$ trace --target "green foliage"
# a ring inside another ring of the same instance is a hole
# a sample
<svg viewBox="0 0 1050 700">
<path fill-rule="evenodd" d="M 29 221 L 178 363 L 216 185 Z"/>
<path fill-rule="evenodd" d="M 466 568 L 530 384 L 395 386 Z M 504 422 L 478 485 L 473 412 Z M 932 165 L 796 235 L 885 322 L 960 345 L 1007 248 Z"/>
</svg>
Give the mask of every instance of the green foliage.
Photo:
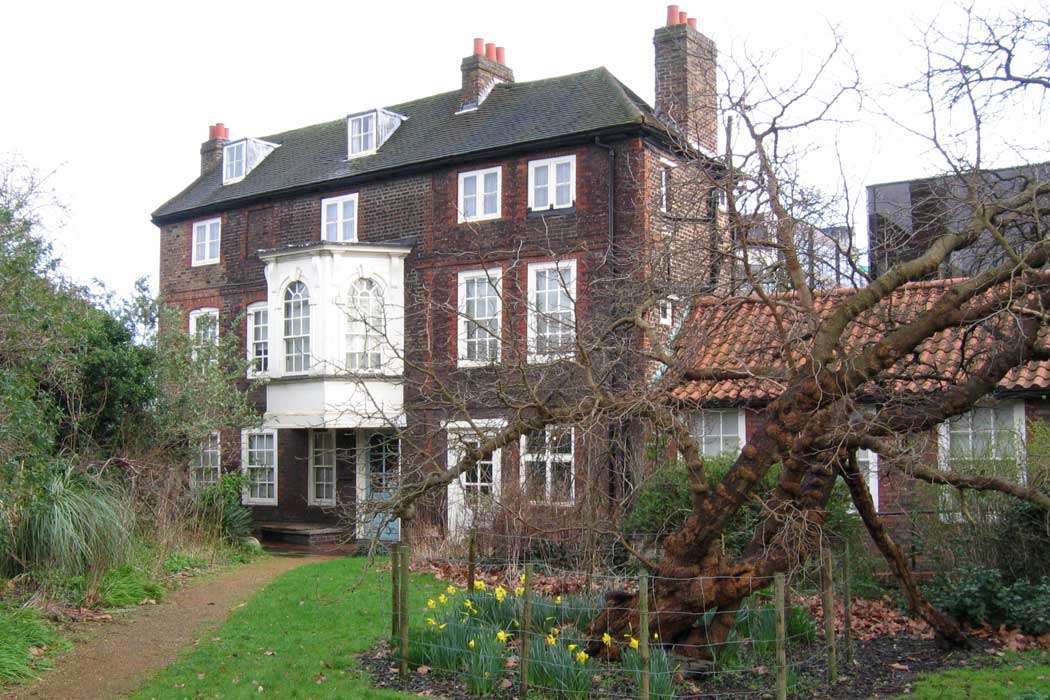
<svg viewBox="0 0 1050 700">
<path fill-rule="evenodd" d="M 652 646 L 650 650 L 649 677 L 650 696 L 651 700 L 673 700 L 676 696 L 674 684 L 674 678 L 677 668 L 671 668 L 668 653 L 660 646 Z M 642 669 L 642 663 L 640 651 L 628 648 L 623 653 L 623 667 L 637 687 L 641 685 Z"/>
<path fill-rule="evenodd" d="M 624 518 L 621 527 L 627 534 L 650 534 L 661 537 L 680 528 L 691 511 L 691 496 L 686 467 L 679 460 L 656 470 L 639 491 L 634 505 Z M 780 475 L 780 465 L 774 465 L 762 479 L 756 489 L 758 499 L 754 499 L 741 508 L 723 533 L 725 546 L 730 553 L 737 554 L 745 548 L 753 536 L 762 514 L 762 499 L 775 487 Z M 858 517 L 849 511 L 850 502 L 847 488 L 839 482 L 835 488 L 827 506 L 826 531 L 835 537 L 853 539 L 861 532 Z M 713 488 L 722 481 L 735 462 L 732 456 L 708 457 L 705 461 L 705 471 L 709 485 Z"/>
<path fill-rule="evenodd" d="M 487 630 L 481 627 L 478 635 L 470 637 L 466 646 L 466 652 L 463 658 L 466 686 L 473 695 L 488 695 L 502 678 L 506 655 L 506 646 Z"/>
<path fill-rule="evenodd" d="M 52 574 L 71 576 L 96 574 L 110 566 L 120 566 L 128 560 L 131 552 L 132 513 L 126 497 L 117 486 L 102 479 L 89 477 L 68 466 L 55 465 L 33 492 L 22 512 L 14 532 L 12 558 L 5 560 L 8 570 L 16 568 L 16 564 L 31 570 L 45 569 Z"/>
<path fill-rule="evenodd" d="M 66 646 L 51 626 L 46 623 L 36 608 L 14 606 L 0 601 L 0 685 L 15 682 L 23 682 L 35 678 L 38 672 L 50 669 L 52 665 L 49 654 L 35 657 L 30 648 L 42 651 Z"/>
<path fill-rule="evenodd" d="M 579 647 L 570 651 L 569 645 L 557 639 L 555 644 L 550 644 L 546 636 L 540 635 L 529 640 L 530 661 L 529 670 L 529 682 L 532 687 L 543 689 L 555 697 L 570 700 L 582 700 L 588 698 L 591 690 L 594 671 L 592 659 L 577 656 L 583 650 Z"/>
<path fill-rule="evenodd" d="M 1006 654 L 1002 658 L 990 657 L 980 660 L 967 668 L 959 668 L 928 674 L 914 682 L 907 695 L 896 696 L 895 700 L 1005 700 L 1049 700 L 1050 696 L 1046 679 L 1050 674 L 1050 656 L 1044 651 L 1019 654 Z"/>
<path fill-rule="evenodd" d="M 146 573 L 139 569 L 131 566 L 123 566 L 106 572 L 99 586 L 97 595 L 99 603 L 106 608 L 125 608 L 139 605 L 147 600 L 159 601 L 163 599 L 166 590 L 155 582 L 150 581 Z"/>
<path fill-rule="evenodd" d="M 1035 581 L 1020 579 L 1011 583 L 1004 582 L 1001 572 L 995 569 L 982 567 L 965 567 L 950 575 L 939 577 L 925 587 L 925 593 L 933 605 L 960 620 L 978 625 L 986 622 L 994 626 L 1002 624 L 1019 628 L 1024 632 L 1037 635 L 1050 632 L 1050 577 Z"/>
<path fill-rule="evenodd" d="M 172 552 L 165 559 L 162 566 L 164 572 L 168 575 L 175 575 L 188 570 L 204 568 L 208 566 L 208 562 L 201 557 L 177 552 Z"/>
<path fill-rule="evenodd" d="M 224 540 L 230 543 L 237 543 L 251 535 L 254 525 L 251 510 L 242 503 L 241 496 L 248 480 L 244 474 L 226 472 L 218 483 L 208 487 L 200 492 L 197 507 L 198 519 L 205 528 L 215 532 L 219 532 Z"/>
</svg>

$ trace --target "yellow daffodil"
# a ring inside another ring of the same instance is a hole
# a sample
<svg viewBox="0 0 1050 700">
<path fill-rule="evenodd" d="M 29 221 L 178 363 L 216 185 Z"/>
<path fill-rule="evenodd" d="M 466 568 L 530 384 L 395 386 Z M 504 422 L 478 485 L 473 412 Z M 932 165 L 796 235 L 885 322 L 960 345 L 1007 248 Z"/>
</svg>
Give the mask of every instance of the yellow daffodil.
<svg viewBox="0 0 1050 700">
<path fill-rule="evenodd" d="M 551 635 L 555 636 L 556 638 L 560 633 L 560 628 L 556 627 L 552 627 L 550 630 Z"/>
<path fill-rule="evenodd" d="M 449 585 L 446 589 L 446 592 L 450 595 L 455 595 L 456 591 L 456 589 L 453 585 Z"/>
<path fill-rule="evenodd" d="M 501 642 L 501 643 L 505 643 L 510 636 L 503 630 L 499 630 L 496 635 L 497 640 Z"/>
<path fill-rule="evenodd" d="M 475 648 L 475 642 L 472 638 L 468 643 L 468 647 L 471 649 Z"/>
<path fill-rule="evenodd" d="M 561 605 L 562 601 L 562 596 L 558 595 L 554 597 L 553 601 L 555 605 Z"/>
<path fill-rule="evenodd" d="M 653 639 L 658 641 L 659 639 L 659 634 L 654 632 L 653 635 Z"/>
<path fill-rule="evenodd" d="M 606 646 L 610 646 L 612 641 L 612 639 L 608 632 L 604 632 L 602 636 L 602 641 Z"/>
<path fill-rule="evenodd" d="M 495 597 L 497 601 L 501 603 L 505 600 L 507 592 L 502 586 L 497 586 L 494 592 Z"/>
<path fill-rule="evenodd" d="M 515 588 L 514 592 L 516 597 L 521 597 L 523 596 L 525 592 L 525 588 L 521 586 Z"/>
<path fill-rule="evenodd" d="M 551 646 L 552 646 L 556 645 L 557 641 L 556 637 L 552 635 L 547 635 L 546 638 L 546 643 Z"/>
<path fill-rule="evenodd" d="M 639 647 L 639 640 L 633 637 L 631 637 L 629 643 L 630 648 L 633 649 L 638 649 Z"/>
<path fill-rule="evenodd" d="M 578 663 L 583 664 L 587 662 L 589 658 L 588 654 L 584 651 L 580 650 L 576 655 L 576 659 Z"/>
<path fill-rule="evenodd" d="M 525 583 L 526 577 L 524 573 L 519 576 L 519 580 L 521 583 Z"/>
<path fill-rule="evenodd" d="M 512 623 L 514 627 L 520 627 L 520 626 L 517 620 L 512 620 Z"/>
<path fill-rule="evenodd" d="M 433 617 L 429 617 L 425 620 L 429 626 L 436 626 L 436 621 Z"/>
<path fill-rule="evenodd" d="M 474 590 L 479 591 L 481 591 L 485 589 L 485 585 L 484 581 L 478 580 L 474 582 Z"/>
<path fill-rule="evenodd" d="M 447 623 L 442 623 L 442 624 L 438 626 L 438 630 L 444 630 L 447 625 Z"/>
<path fill-rule="evenodd" d="M 428 599 L 426 604 L 428 609 L 433 609 L 437 606 L 436 605 L 435 601 L 432 599 Z"/>
<path fill-rule="evenodd" d="M 440 594 L 438 598 L 438 602 L 441 604 L 445 604 L 449 601 L 448 600 L 447 596 L 444 594 Z"/>
<path fill-rule="evenodd" d="M 473 604 L 471 600 L 467 598 L 464 602 L 464 606 L 469 609 L 472 608 Z"/>
<path fill-rule="evenodd" d="M 568 651 L 572 652 L 576 650 L 578 646 L 577 644 L 569 644 L 567 647 Z"/>
</svg>

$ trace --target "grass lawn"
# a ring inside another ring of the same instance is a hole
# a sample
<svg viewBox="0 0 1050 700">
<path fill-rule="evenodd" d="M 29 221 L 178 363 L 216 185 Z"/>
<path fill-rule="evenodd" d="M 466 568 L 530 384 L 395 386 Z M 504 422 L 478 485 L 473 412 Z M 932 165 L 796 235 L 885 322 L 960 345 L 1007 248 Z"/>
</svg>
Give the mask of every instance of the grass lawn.
<svg viewBox="0 0 1050 700">
<path fill-rule="evenodd" d="M 914 684 L 914 690 L 907 696 L 898 696 L 898 700 L 905 698 L 912 700 L 1050 700 L 1050 655 L 1046 652 L 1029 652 L 1020 654 L 1009 654 L 1001 658 L 991 658 L 973 668 L 951 670 L 927 675 Z"/>
<path fill-rule="evenodd" d="M 367 650 L 389 632 L 390 585 L 388 572 L 370 571 L 357 590 L 350 590 L 358 581 L 368 559 L 353 557 L 307 565 L 283 574 L 233 613 L 222 627 L 205 636 L 199 645 L 175 663 L 154 676 L 144 687 L 130 697 L 134 700 L 163 700 L 291 698 L 334 699 L 402 698 L 411 696 L 371 688 L 368 679 L 358 670 L 354 655 Z M 412 607 L 419 610 L 441 585 L 430 577 L 413 577 Z M 377 560 L 379 569 L 388 561 Z"/>
</svg>

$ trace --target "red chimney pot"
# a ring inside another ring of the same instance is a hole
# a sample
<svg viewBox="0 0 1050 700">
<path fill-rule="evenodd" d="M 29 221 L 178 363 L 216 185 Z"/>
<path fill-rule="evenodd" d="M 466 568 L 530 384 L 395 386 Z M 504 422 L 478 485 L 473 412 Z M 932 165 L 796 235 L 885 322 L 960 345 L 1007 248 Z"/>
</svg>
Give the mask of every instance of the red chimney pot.
<svg viewBox="0 0 1050 700">
<path fill-rule="evenodd" d="M 688 19 L 687 13 L 688 12 L 683 11 L 679 12 L 679 19 L 678 24 L 686 24 Z"/>
<path fill-rule="evenodd" d="M 228 130 L 223 123 L 216 123 L 216 124 L 209 126 L 209 140 L 218 139 L 216 138 L 227 139 L 228 137 Z"/>
<path fill-rule="evenodd" d="M 687 21 L 688 25 L 689 26 L 695 29 L 697 28 L 697 19 L 693 17 L 689 17 Z"/>
<path fill-rule="evenodd" d="M 496 46 L 496 61 L 502 65 L 505 65 L 505 48 L 501 46 Z"/>
<path fill-rule="evenodd" d="M 496 59 L 496 45 L 493 43 L 485 43 L 485 56 L 489 59 L 495 61 Z"/>
<path fill-rule="evenodd" d="M 668 27 L 678 23 L 679 7 L 678 5 L 667 5 L 667 19 L 666 23 Z"/>
<path fill-rule="evenodd" d="M 483 38 L 475 38 L 474 42 L 473 55 L 483 55 L 485 50 Z"/>
</svg>

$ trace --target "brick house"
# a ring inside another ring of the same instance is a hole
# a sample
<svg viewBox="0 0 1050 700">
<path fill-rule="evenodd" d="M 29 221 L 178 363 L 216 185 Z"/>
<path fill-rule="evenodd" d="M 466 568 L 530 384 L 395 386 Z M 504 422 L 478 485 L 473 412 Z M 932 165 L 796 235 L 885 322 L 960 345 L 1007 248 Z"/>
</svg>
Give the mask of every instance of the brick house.
<svg viewBox="0 0 1050 700">
<path fill-rule="evenodd" d="M 692 310 L 678 342 L 685 366 L 704 378 L 684 382 L 672 389 L 678 402 L 693 414 L 692 432 L 706 455 L 735 454 L 759 426 L 758 413 L 779 396 L 790 374 L 784 348 L 793 345 L 806 346 L 813 336 L 809 322 L 791 293 L 770 296 L 768 304 L 756 296 L 701 300 Z M 912 441 L 911 448 L 922 461 L 961 471 L 996 468 L 1001 476 L 1025 481 L 1034 462 L 1025 458 L 1033 422 L 1050 418 L 1050 361 L 1033 361 L 1011 370 L 998 384 L 994 391 L 969 411 L 939 425 L 937 429 Z M 954 329 L 939 332 L 919 345 L 912 362 L 889 382 L 862 386 L 855 414 L 872 416 L 882 405 L 901 405 L 945 391 L 964 380 L 996 347 L 988 328 Z M 907 538 L 907 517 L 938 514 L 943 520 L 953 521 L 959 508 L 955 499 L 932 500 L 928 492 L 890 465 L 880 464 L 876 453 L 861 449 L 856 454 L 877 511 Z M 847 347 L 862 348 L 880 339 L 883 333 L 927 310 L 946 289 L 960 279 L 919 281 L 904 285 L 847 327 L 843 342 Z M 827 313 L 837 305 L 835 298 L 852 292 L 848 288 L 815 293 L 818 312 Z"/>
<path fill-rule="evenodd" d="M 381 504 L 355 517 L 357 536 L 373 533 L 381 507 L 398 475 L 441 462 L 463 417 L 441 392 L 445 382 L 498 383 L 499 367 L 513 358 L 538 365 L 572 343 L 578 326 L 600 306 L 609 280 L 633 275 L 695 278 L 700 269 L 715 289 L 723 272 L 714 185 L 686 195 L 685 183 L 711 182 L 703 175 L 716 164 L 715 47 L 676 6 L 669 6 L 667 23 L 655 31 L 656 104 L 652 108 L 605 69 L 516 84 L 502 48 L 475 39 L 473 54 L 462 60 L 460 88 L 391 106 L 348 105 L 355 112 L 332 121 L 259 138 L 230 139 L 227 127 L 216 123 L 201 147 L 201 175 L 152 214 L 161 234 L 160 298 L 185 312 L 188 332 L 204 340 L 231 333 L 242 339 L 251 374 L 265 381 L 252 395 L 263 418 L 259 428 L 238 434 L 214 433 L 192 469 L 201 481 L 214 481 L 223 469 L 242 469 L 251 482 L 244 496 L 259 522 L 332 522 L 364 503 Z M 497 452 L 427 507 L 428 522 L 455 532 L 470 516 L 467 494 L 512 495 L 556 518 L 588 506 L 594 475 L 613 468 L 610 455 L 578 435 L 547 430 Z M 471 408 L 472 418 L 497 425 L 506 417 L 479 398 Z M 660 323 L 670 324 L 678 312 L 669 300 L 658 310 Z M 396 535 L 396 522 L 383 535 Z"/>
</svg>

